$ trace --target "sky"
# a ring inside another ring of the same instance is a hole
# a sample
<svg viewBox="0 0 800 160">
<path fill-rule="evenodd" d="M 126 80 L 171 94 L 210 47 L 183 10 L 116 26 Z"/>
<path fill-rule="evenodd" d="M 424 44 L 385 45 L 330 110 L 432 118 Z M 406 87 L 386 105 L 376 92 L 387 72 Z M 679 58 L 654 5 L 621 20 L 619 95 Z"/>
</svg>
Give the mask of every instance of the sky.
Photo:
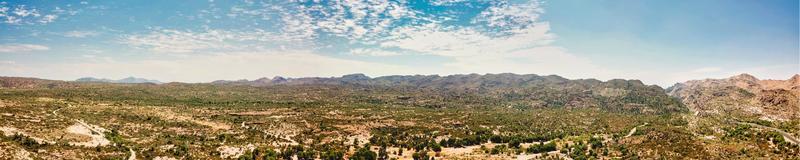
<svg viewBox="0 0 800 160">
<path fill-rule="evenodd" d="M 209 82 L 215 80 L 257 79 L 263 77 L 328 77 L 361 72 L 369 76 L 432 74 L 445 75 L 479 73 L 555 74 L 572 79 L 593 78 L 603 80 L 618 78 L 641 80 L 645 83 L 667 87 L 686 80 L 727 77 L 742 73 L 748 73 L 763 79 L 786 79 L 800 72 L 800 49 L 797 0 L 774 0 L 764 1 L 742 0 L 667 1 L 645 0 L 426 0 L 266 0 L 144 1 L 132 0 L 98 1 L 64 0 L 27 0 L 23 1 L 0 1 L 0 76 L 15 76 L 65 80 L 89 77 L 118 79 L 133 76 L 169 82 Z"/>
</svg>

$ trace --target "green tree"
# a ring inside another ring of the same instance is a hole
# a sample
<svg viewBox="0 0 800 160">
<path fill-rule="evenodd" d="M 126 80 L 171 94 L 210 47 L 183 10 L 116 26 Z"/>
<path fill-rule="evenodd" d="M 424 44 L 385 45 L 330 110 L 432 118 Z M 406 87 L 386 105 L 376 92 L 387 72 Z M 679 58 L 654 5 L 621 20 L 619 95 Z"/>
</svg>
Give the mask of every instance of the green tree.
<svg viewBox="0 0 800 160">
<path fill-rule="evenodd" d="M 364 146 L 366 147 L 359 148 L 354 154 L 354 155 L 349 158 L 351 160 L 376 160 L 377 158 L 377 154 L 369 149 L 369 146 Z"/>
<path fill-rule="evenodd" d="M 384 146 L 381 146 L 378 153 L 378 158 L 376 159 L 383 160 L 387 160 L 389 157 L 387 150 L 387 148 L 384 144 Z"/>
<path fill-rule="evenodd" d="M 428 160 L 430 159 L 428 155 L 427 156 L 427 151 L 420 151 L 416 152 L 412 154 L 412 158 L 415 160 Z"/>
</svg>

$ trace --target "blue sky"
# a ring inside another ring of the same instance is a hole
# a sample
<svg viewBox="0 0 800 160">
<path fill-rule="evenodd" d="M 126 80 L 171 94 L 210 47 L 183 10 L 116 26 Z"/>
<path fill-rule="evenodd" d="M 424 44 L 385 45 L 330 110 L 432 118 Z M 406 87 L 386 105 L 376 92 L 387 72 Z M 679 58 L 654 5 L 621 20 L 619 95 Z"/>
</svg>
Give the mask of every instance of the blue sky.
<svg viewBox="0 0 800 160">
<path fill-rule="evenodd" d="M 163 81 L 206 82 L 221 79 L 251 79 L 276 76 L 302 77 L 309 76 L 338 76 L 351 73 L 364 73 L 370 76 L 420 74 L 517 73 L 522 74 L 559 75 L 569 78 L 594 78 L 605 80 L 614 78 L 639 79 L 646 83 L 664 86 L 691 79 L 720 78 L 747 72 L 765 79 L 785 79 L 800 72 L 800 53 L 798 37 L 798 0 L 751 1 L 747 0 L 664 1 L 616 0 L 583 1 L 579 0 L 540 1 L 516 0 L 446 0 L 412 1 L 357 0 L 349 1 L 256 1 L 70 1 L 25 0 L 0 2 L 0 75 L 70 80 L 88 76 L 105 78 L 144 77 Z"/>
</svg>

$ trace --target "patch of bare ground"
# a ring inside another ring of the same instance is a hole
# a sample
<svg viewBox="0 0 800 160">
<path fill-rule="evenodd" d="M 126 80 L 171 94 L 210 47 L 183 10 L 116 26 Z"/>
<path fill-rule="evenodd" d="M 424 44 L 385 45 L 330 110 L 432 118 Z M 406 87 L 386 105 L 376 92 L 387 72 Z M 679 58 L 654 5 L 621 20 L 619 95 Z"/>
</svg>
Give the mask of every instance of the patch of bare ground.
<svg viewBox="0 0 800 160">
<path fill-rule="evenodd" d="M 248 111 L 244 112 L 228 113 L 229 115 L 240 116 L 257 116 L 274 115 L 286 112 L 290 110 L 286 108 L 278 108 L 276 109 L 270 109 L 258 111 Z"/>
<path fill-rule="evenodd" d="M 0 100 L 0 108 L 10 106 L 14 106 L 17 104 L 9 101 L 5 101 L 1 99 Z"/>
<path fill-rule="evenodd" d="M 168 108 L 154 107 L 139 107 L 136 112 L 139 114 L 154 115 L 165 120 L 181 121 L 193 123 L 209 127 L 214 130 L 228 130 L 232 127 L 226 123 L 215 122 L 213 121 L 195 118 L 184 114 L 177 113 Z"/>
<path fill-rule="evenodd" d="M 293 139 L 290 137 L 296 136 L 301 130 L 300 128 L 295 125 L 288 123 L 279 123 L 279 124 L 268 127 L 269 129 L 265 130 L 264 133 L 270 135 L 275 136 L 284 140 L 285 141 L 279 142 L 273 142 L 273 146 L 291 145 L 295 145 L 300 144 Z"/>
<path fill-rule="evenodd" d="M 46 97 L 40 97 L 36 98 L 36 101 L 41 102 L 53 102 L 57 101 L 57 99 Z"/>
<path fill-rule="evenodd" d="M 8 142 L 0 142 L 0 159 L 4 159 L 25 160 L 33 160 L 33 159 L 30 152 L 20 147 Z"/>
<path fill-rule="evenodd" d="M 75 124 L 66 128 L 67 132 L 75 135 L 88 137 L 88 141 L 69 142 L 69 144 L 79 146 L 89 147 L 106 146 L 112 143 L 107 139 L 105 137 L 104 133 L 106 130 L 97 126 L 87 124 L 83 121 L 79 121 Z"/>
<path fill-rule="evenodd" d="M 176 158 L 163 156 L 161 156 L 153 158 L 153 160 L 177 160 Z"/>
<path fill-rule="evenodd" d="M 220 158 L 226 159 L 237 158 L 241 156 L 246 152 L 251 151 L 255 149 L 255 146 L 251 144 L 247 144 L 249 145 L 236 147 L 232 146 L 221 146 L 217 148 L 217 150 L 220 154 Z"/>
<path fill-rule="evenodd" d="M 4 126 L 5 127 L 0 127 L 0 131 L 2 132 L 4 136 L 12 136 L 16 134 L 27 136 L 34 140 L 38 143 L 47 144 L 55 144 L 55 142 L 47 140 L 43 138 L 38 137 L 22 131 L 16 128 L 12 127 Z"/>
</svg>

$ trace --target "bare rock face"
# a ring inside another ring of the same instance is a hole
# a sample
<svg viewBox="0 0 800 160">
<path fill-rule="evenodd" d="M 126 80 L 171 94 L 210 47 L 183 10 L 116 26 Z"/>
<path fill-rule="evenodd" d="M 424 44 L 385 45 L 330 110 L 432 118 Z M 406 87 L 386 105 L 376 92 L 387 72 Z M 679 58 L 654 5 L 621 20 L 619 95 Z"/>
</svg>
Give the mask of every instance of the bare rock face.
<svg viewBox="0 0 800 160">
<path fill-rule="evenodd" d="M 733 77 L 722 79 L 715 79 L 695 80 L 679 83 L 667 89 L 667 93 L 672 96 L 681 99 L 684 104 L 692 111 L 699 114 L 714 114 L 735 112 L 759 116 L 766 119 L 779 120 L 800 119 L 800 75 L 795 75 L 787 80 L 760 80 L 751 75 L 745 74 L 741 74 Z"/>
</svg>

